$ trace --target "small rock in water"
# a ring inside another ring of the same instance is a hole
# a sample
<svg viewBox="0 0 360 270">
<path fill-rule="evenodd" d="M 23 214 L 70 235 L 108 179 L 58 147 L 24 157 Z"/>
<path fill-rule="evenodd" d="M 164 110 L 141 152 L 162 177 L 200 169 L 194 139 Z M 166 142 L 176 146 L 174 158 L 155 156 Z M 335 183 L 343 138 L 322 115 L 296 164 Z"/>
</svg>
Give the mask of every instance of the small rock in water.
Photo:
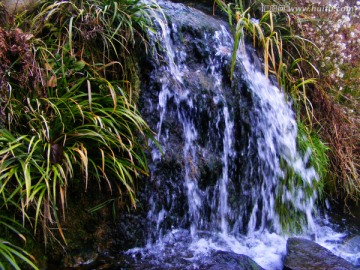
<svg viewBox="0 0 360 270">
<path fill-rule="evenodd" d="M 284 264 L 284 270 L 350 270 L 357 269 L 353 265 L 344 259 L 337 256 L 325 248 L 316 243 L 306 239 L 298 238 L 289 238 L 287 244 L 287 253 Z"/>
<path fill-rule="evenodd" d="M 71 252 L 64 257 L 63 261 L 63 265 L 66 267 L 75 268 L 81 266 L 87 265 L 91 265 L 94 261 L 95 262 L 98 257 L 98 255 L 96 252 L 90 251 L 80 251 L 76 252 L 76 251 L 72 253 Z"/>
</svg>

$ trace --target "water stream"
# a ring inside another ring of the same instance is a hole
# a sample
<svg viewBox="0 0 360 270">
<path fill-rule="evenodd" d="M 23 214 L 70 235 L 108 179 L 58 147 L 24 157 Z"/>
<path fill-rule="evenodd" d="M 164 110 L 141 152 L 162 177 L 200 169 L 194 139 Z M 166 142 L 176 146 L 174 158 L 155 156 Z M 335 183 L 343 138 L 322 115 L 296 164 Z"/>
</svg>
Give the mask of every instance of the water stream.
<svg viewBox="0 0 360 270">
<path fill-rule="evenodd" d="M 294 113 L 283 92 L 262 72 L 260 63 L 251 47 L 241 43 L 238 54 L 234 80 L 230 81 L 229 74 L 233 40 L 226 23 L 180 4 L 158 1 L 166 15 L 154 11 L 153 15 L 158 34 L 153 34 L 153 47 L 158 50 L 147 65 L 141 100 L 143 115 L 157 135 L 162 151 L 152 144 L 150 166 L 151 176 L 148 181 L 147 213 L 147 247 L 137 247 L 126 252 L 141 269 L 198 269 L 215 250 L 222 250 L 248 255 L 265 269 L 282 269 L 282 260 L 285 255 L 287 238 L 282 225 L 284 221 L 279 210 L 283 206 L 297 218 L 303 230 L 303 236 L 312 238 L 325 245 L 332 236 L 329 247 L 335 250 L 343 234 L 335 233 L 325 218 L 320 223 L 316 216 L 317 193 L 314 187 L 319 180 L 315 170 L 307 165 L 310 152 L 300 153 L 296 146 L 297 126 Z M 292 180 L 285 185 L 289 169 L 303 180 L 294 184 Z"/>
</svg>

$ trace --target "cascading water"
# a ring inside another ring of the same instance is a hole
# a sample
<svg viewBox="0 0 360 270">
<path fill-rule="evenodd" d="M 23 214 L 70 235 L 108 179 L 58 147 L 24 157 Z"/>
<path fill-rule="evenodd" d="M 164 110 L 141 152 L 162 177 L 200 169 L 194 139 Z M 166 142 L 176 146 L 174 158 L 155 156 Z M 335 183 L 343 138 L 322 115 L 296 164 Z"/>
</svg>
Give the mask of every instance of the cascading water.
<svg viewBox="0 0 360 270">
<path fill-rule="evenodd" d="M 267 79 L 263 73 L 252 65 L 242 45 L 238 59 L 241 71 L 241 84 L 237 85 L 224 81 L 228 75 L 224 69 L 229 63 L 233 42 L 230 34 L 223 24 L 213 19 L 212 24 L 218 24 L 216 29 L 209 27 L 198 34 L 204 44 L 209 43 L 212 47 L 203 49 L 200 62 L 194 65 L 194 55 L 189 55 L 189 44 L 185 46 L 185 40 L 180 41 L 179 27 L 186 27 L 183 21 L 180 25 L 175 19 L 169 28 L 163 21 L 157 21 L 162 31 L 162 38 L 156 41 L 163 54 L 162 64 L 157 63 L 151 75 L 150 91 L 159 92 L 156 109 L 152 100 L 147 100 L 153 110 L 147 113 L 158 114 L 159 118 L 156 127 L 159 142 L 163 147 L 164 155 L 172 154 L 171 132 L 175 127 L 182 136 L 182 156 L 176 157 L 181 160 L 182 174 L 187 198 L 188 210 L 187 220 L 190 224 L 192 235 L 196 236 L 196 230 L 214 226 L 223 233 L 228 234 L 229 221 L 234 224 L 243 224 L 241 215 L 233 215 L 234 210 L 229 204 L 230 177 L 239 182 L 252 185 L 250 197 L 245 194 L 238 194 L 249 197 L 254 201 L 250 205 L 253 220 L 247 229 L 251 231 L 260 226 L 263 230 L 270 221 L 274 230 L 281 231 L 275 208 L 275 198 L 278 188 L 280 188 L 279 179 L 286 177 L 280 164 L 282 160 L 310 184 L 317 179 L 313 168 L 306 168 L 305 162 L 296 150 L 296 122 L 290 106 L 285 100 L 283 93 Z M 219 171 L 215 185 L 200 189 L 198 182 L 203 180 L 199 176 L 200 159 L 206 160 L 208 151 L 216 155 Z M 244 138 L 235 138 L 234 121 L 241 123 L 245 120 L 236 115 L 236 110 L 243 110 L 243 114 L 247 114 L 248 132 L 243 134 Z M 312 210 L 315 193 L 307 197 L 300 192 L 300 198 L 294 207 L 302 211 Z M 233 174 L 239 167 L 240 155 L 245 157 L 247 164 L 240 164 L 246 169 L 245 173 L 237 173 L 242 179 Z M 194 78 L 209 80 L 210 89 L 206 89 L 203 85 L 197 86 L 192 82 Z M 159 151 L 153 148 L 153 162 L 163 162 Z M 234 140 L 247 141 L 244 149 L 235 149 Z M 247 99 L 253 105 L 240 108 L 244 94 L 248 95 Z M 214 108 L 203 108 L 200 99 L 208 99 Z M 281 200 L 285 201 L 288 196 L 296 197 L 297 195 L 286 190 Z M 211 225 L 201 213 L 210 210 Z M 229 100 L 234 91 L 238 91 L 237 96 L 240 100 Z M 203 124 L 198 121 L 207 121 L 207 130 L 201 130 Z M 246 229 L 232 226 L 233 232 Z M 205 133 L 207 138 L 199 138 L 199 133 Z M 195 87 L 204 87 L 199 94 Z M 157 214 L 163 216 L 164 212 L 162 208 Z M 312 218 L 309 212 L 308 219 Z M 259 221 L 255 220 L 260 215 Z M 206 146 L 200 146 L 205 142 Z"/>
<path fill-rule="evenodd" d="M 297 127 L 294 114 L 284 95 L 262 72 L 254 53 L 243 44 L 239 49 L 234 80 L 230 81 L 229 74 L 233 41 L 225 23 L 183 5 L 159 1 L 168 19 L 160 13 L 153 13 L 159 35 L 152 34 L 157 52 L 143 71 L 144 87 L 140 98 L 143 115 L 156 134 L 163 151 L 152 145 L 150 167 L 151 174 L 147 188 L 149 199 L 142 203 L 148 205 L 148 239 L 146 248 L 131 250 L 127 253 L 151 262 L 152 269 L 175 267 L 182 269 L 198 269 L 202 257 L 206 257 L 214 250 L 230 250 L 239 254 L 246 254 L 267 269 L 282 269 L 281 260 L 285 253 L 286 238 L 280 235 L 284 221 L 278 209 L 285 207 L 289 213 L 302 220 L 304 229 L 314 230 L 315 226 L 312 216 L 317 190 L 313 187 L 317 180 L 315 169 L 306 166 L 309 153 L 301 154 L 296 149 Z M 301 179 L 295 187 L 292 180 L 287 181 L 289 169 Z M 192 263 L 191 267 L 180 266 L 184 263 Z"/>
</svg>

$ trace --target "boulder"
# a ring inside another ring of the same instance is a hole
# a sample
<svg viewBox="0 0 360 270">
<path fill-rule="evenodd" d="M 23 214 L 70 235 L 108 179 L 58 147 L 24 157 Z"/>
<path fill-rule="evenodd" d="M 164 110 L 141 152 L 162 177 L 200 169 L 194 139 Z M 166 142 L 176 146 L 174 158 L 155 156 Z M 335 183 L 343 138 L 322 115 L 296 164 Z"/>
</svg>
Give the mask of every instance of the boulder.
<svg viewBox="0 0 360 270">
<path fill-rule="evenodd" d="M 306 239 L 300 238 L 289 238 L 287 242 L 287 253 L 284 264 L 284 270 L 351 270 L 356 269 L 353 265 L 344 259 L 337 256 L 325 248 L 314 242 Z"/>
</svg>

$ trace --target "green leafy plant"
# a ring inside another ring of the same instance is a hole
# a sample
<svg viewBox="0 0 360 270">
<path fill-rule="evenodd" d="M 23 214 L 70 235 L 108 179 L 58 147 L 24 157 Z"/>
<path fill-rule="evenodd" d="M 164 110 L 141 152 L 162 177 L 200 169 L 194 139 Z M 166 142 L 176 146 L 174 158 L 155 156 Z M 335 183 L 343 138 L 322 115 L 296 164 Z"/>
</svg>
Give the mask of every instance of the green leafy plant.
<svg viewBox="0 0 360 270">
<path fill-rule="evenodd" d="M 135 208 L 136 177 L 141 174 L 147 174 L 147 165 L 143 150 L 146 146 L 148 139 L 153 139 L 153 134 L 138 112 L 135 102 L 138 89 L 131 83 L 135 62 L 130 54 L 134 46 L 140 43 L 146 48 L 146 30 L 151 27 L 146 10 L 154 8 L 137 0 L 103 1 L 45 1 L 39 1 L 30 13 L 24 13 L 15 17 L 16 22 L 25 32 L 18 29 L 3 31 L 0 27 L 0 57 L 2 61 L 0 75 L 2 80 L 0 86 L 2 112 L 0 132 L 0 209 L 5 216 L 14 213 L 12 218 L 21 220 L 21 226 L 32 228 L 36 235 L 40 227 L 46 244 L 48 236 L 65 238 L 61 223 L 66 213 L 69 185 L 84 185 L 84 193 L 90 185 L 98 187 L 113 196 L 125 199 Z M 31 267 L 37 269 L 29 253 L 6 240 L 1 239 L 0 244 L 0 255 L 14 268 L 19 270 L 17 260 L 23 261 Z M 0 223 L 0 229 L 13 227 L 8 218 Z M 6 47 L 11 42 L 17 46 Z"/>
<path fill-rule="evenodd" d="M 59 223 L 56 206 L 59 196 L 64 213 L 68 181 L 74 177 L 84 178 L 86 188 L 89 181 L 106 182 L 110 190 L 116 188 L 122 195 L 122 190 L 126 191 L 133 205 L 135 206 L 133 177 L 140 173 L 146 173 L 146 163 L 142 155 L 140 146 L 135 143 L 137 137 L 148 132 L 146 124 L 137 113 L 134 107 L 129 103 L 121 89 L 113 86 L 106 80 L 84 78 L 79 81 L 61 97 L 50 97 L 38 99 L 27 99 L 23 104 L 11 97 L 9 106 L 16 115 L 10 116 L 17 125 L 10 131 L 4 129 L 0 131 L 1 135 L 2 156 L 1 169 L 3 184 L 3 190 L 17 188 L 23 204 L 23 213 L 31 205 L 36 206 L 35 223 L 35 230 L 39 218 Z M 19 135 L 24 133 L 28 129 L 26 135 Z M 16 185 L 12 182 L 15 177 Z"/>
<path fill-rule="evenodd" d="M 4 215 L 0 215 L 0 227 L 2 230 L 0 234 L 0 269 L 7 269 L 10 267 L 20 270 L 22 263 L 33 269 L 39 269 L 35 264 L 35 258 L 30 254 L 23 248 L 9 241 L 4 239 L 5 234 L 14 236 L 24 242 L 26 242 L 26 237 L 20 231 L 22 228 L 21 224 L 10 218 Z"/>
</svg>

